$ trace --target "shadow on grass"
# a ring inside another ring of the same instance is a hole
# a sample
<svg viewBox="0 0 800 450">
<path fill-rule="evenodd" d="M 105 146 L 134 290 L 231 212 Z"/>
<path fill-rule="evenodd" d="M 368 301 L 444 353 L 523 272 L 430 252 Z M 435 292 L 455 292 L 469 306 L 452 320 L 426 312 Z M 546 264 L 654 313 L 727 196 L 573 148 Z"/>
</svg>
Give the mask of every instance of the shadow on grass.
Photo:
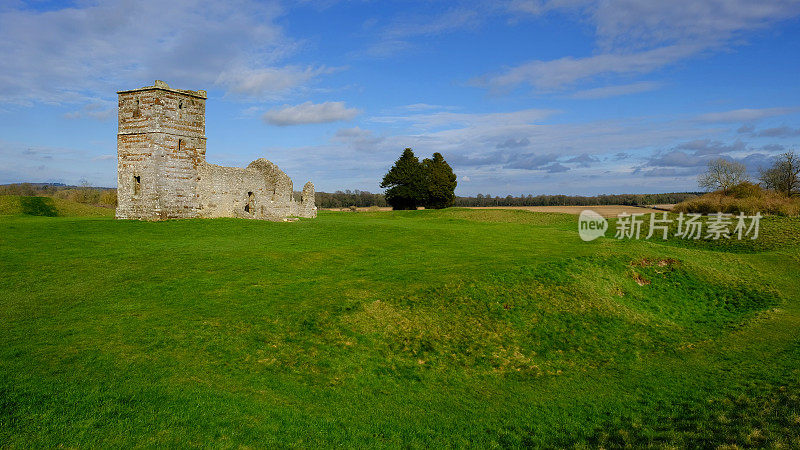
<svg viewBox="0 0 800 450">
<path fill-rule="evenodd" d="M 52 217 L 59 216 L 52 199 L 47 197 L 20 197 L 20 201 L 22 213 L 27 215 Z"/>
</svg>

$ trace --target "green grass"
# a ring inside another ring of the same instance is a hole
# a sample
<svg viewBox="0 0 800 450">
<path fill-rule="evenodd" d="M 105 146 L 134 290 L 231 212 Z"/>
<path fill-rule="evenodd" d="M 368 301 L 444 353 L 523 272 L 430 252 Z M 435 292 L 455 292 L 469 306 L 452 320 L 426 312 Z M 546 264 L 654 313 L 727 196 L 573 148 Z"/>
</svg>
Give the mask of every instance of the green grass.
<svg viewBox="0 0 800 450">
<path fill-rule="evenodd" d="M 792 218 L 777 218 L 762 230 L 761 244 L 743 248 L 703 242 L 579 240 L 574 216 L 516 211 L 451 209 L 442 211 L 354 213 L 321 212 L 317 219 L 280 223 L 228 219 L 155 222 L 115 221 L 108 218 L 0 216 L 0 447 L 239 446 L 499 447 L 800 446 L 800 246 L 789 237 L 799 226 Z"/>
<path fill-rule="evenodd" d="M 50 197 L 32 197 L 20 196 L 0 195 L 0 216 L 9 215 L 48 216 L 49 217 L 61 216 L 84 217 L 113 217 L 115 212 L 114 208 L 89 205 L 68 200 Z"/>
</svg>

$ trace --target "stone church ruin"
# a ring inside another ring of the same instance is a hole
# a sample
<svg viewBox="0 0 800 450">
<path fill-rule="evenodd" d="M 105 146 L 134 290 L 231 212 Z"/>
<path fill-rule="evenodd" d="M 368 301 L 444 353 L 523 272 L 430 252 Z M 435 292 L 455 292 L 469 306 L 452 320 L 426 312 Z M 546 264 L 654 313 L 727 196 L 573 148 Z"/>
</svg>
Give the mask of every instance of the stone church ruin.
<svg viewBox="0 0 800 450">
<path fill-rule="evenodd" d="M 118 205 L 115 216 L 119 219 L 160 220 L 165 219 L 235 217 L 271 220 L 281 220 L 291 217 L 313 218 L 317 215 L 314 186 L 310 181 L 304 185 L 299 203 L 293 199 L 293 184 L 290 178 L 274 164 L 263 158 L 255 160 L 245 168 L 223 167 L 206 162 L 205 112 L 206 92 L 170 88 L 165 82 L 157 80 L 153 86 L 118 92 Z"/>
</svg>

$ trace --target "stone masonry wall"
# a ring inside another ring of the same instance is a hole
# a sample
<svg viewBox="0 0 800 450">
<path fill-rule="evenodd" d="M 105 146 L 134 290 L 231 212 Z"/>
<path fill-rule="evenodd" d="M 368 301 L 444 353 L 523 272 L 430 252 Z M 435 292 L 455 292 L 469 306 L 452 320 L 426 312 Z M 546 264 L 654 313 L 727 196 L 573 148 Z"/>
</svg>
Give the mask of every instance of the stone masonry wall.
<svg viewBox="0 0 800 450">
<path fill-rule="evenodd" d="M 316 217 L 312 183 L 306 183 L 301 204 L 292 200 L 292 181 L 277 166 L 264 159 L 255 160 L 246 169 L 217 166 L 206 162 L 205 111 L 206 92 L 171 89 L 165 82 L 157 81 L 154 86 L 119 92 L 118 175 L 118 199 L 117 218 L 152 220 L 201 217 L 241 217 L 273 220 L 288 217 Z"/>
</svg>

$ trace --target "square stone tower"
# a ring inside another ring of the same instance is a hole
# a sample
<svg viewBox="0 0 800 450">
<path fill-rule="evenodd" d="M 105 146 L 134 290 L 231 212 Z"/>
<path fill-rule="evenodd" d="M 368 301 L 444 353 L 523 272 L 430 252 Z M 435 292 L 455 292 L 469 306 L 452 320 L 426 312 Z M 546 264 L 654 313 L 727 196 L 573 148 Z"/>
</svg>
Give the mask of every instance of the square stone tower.
<svg viewBox="0 0 800 450">
<path fill-rule="evenodd" d="M 119 107 L 118 120 L 118 199 L 117 218 L 154 220 L 197 217 L 201 208 L 198 169 L 205 165 L 206 142 L 205 129 L 205 110 L 206 92 L 172 89 L 165 82 L 157 80 L 153 86 L 118 92 Z"/>
</svg>

